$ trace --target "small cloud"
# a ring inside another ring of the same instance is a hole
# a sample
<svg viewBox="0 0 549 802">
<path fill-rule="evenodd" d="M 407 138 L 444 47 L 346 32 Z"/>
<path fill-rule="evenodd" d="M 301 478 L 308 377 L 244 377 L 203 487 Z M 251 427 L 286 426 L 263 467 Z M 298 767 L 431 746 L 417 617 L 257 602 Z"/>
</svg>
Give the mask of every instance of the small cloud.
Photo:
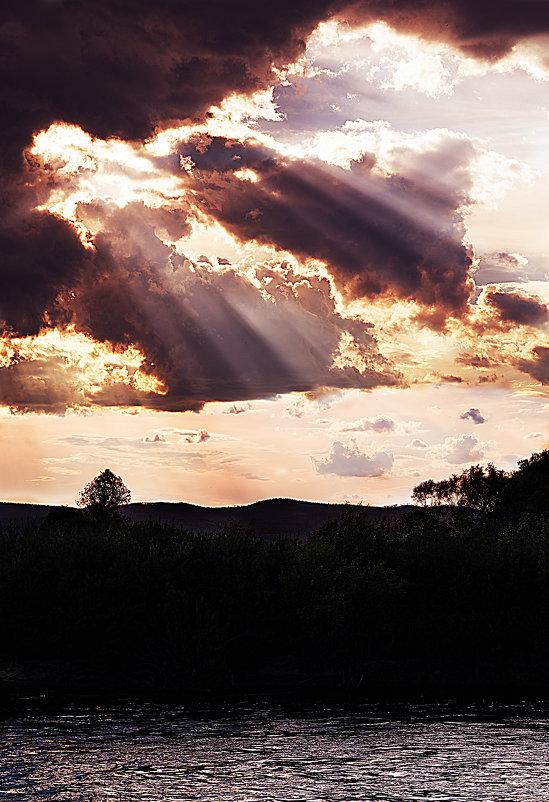
<svg viewBox="0 0 549 802">
<path fill-rule="evenodd" d="M 530 433 L 524 437 L 526 438 L 524 439 L 536 439 L 543 436 L 541 432 L 535 432 L 534 433 Z"/>
<path fill-rule="evenodd" d="M 154 436 L 150 437 L 151 436 L 146 436 L 143 438 L 143 442 L 146 443 L 165 443 L 166 441 L 165 437 L 159 433 L 155 433 Z"/>
<path fill-rule="evenodd" d="M 245 412 L 251 409 L 252 405 L 249 403 L 245 404 L 233 404 L 227 409 L 223 410 L 223 414 L 233 414 L 237 415 Z"/>
<path fill-rule="evenodd" d="M 205 430 L 202 430 L 187 439 L 187 442 L 203 443 L 210 439 L 211 435 Z"/>
<path fill-rule="evenodd" d="M 289 416 L 294 417 L 299 419 L 303 417 L 305 413 L 305 403 L 302 399 L 297 401 L 293 401 L 289 406 L 284 409 L 284 413 Z"/>
<path fill-rule="evenodd" d="M 489 383 L 493 383 L 497 382 L 498 378 L 498 374 L 492 373 L 494 374 L 483 375 L 479 376 L 478 381 L 479 384 Z"/>
<path fill-rule="evenodd" d="M 460 353 L 455 359 L 456 364 L 460 364 L 474 368 L 490 368 L 494 363 L 487 357 L 483 355 L 464 353 Z"/>
<path fill-rule="evenodd" d="M 484 452 L 478 447 L 479 441 L 475 435 L 467 434 L 463 434 L 456 437 L 447 437 L 442 445 L 432 448 L 430 451 L 431 456 L 437 457 L 447 462 L 458 464 L 482 459 Z"/>
<path fill-rule="evenodd" d="M 229 260 L 223 257 L 219 257 L 218 255 L 217 259 L 218 265 L 222 266 L 230 265 L 231 263 Z"/>
<path fill-rule="evenodd" d="M 311 458 L 316 471 L 320 474 L 333 474 L 341 476 L 368 477 L 377 477 L 388 473 L 393 465 L 394 459 L 391 453 L 383 451 L 370 456 L 360 451 L 354 443 L 348 447 L 339 441 L 335 441 L 329 456 L 324 459 Z"/>
<path fill-rule="evenodd" d="M 483 417 L 478 408 L 471 408 L 470 410 L 460 415 L 460 420 L 466 420 L 468 419 L 472 421 L 476 424 L 482 424 L 486 422 L 486 419 Z"/>
<path fill-rule="evenodd" d="M 179 435 L 181 438 L 182 442 L 191 443 L 201 443 L 205 442 L 210 439 L 211 435 L 205 430 L 195 431 L 178 431 L 174 430 L 174 434 Z"/>
<path fill-rule="evenodd" d="M 393 432 L 396 427 L 396 423 L 392 418 L 385 416 L 378 416 L 372 419 L 364 418 L 355 422 L 340 426 L 340 431 L 348 432 L 349 431 L 372 431 L 376 433 L 384 433 Z"/>
<path fill-rule="evenodd" d="M 415 438 L 408 444 L 408 448 L 413 448 L 411 449 L 419 450 L 427 448 L 427 443 L 421 439 Z"/>
<path fill-rule="evenodd" d="M 435 375 L 438 381 L 445 383 L 463 383 L 464 379 L 458 376 L 441 374 L 436 373 Z"/>
</svg>

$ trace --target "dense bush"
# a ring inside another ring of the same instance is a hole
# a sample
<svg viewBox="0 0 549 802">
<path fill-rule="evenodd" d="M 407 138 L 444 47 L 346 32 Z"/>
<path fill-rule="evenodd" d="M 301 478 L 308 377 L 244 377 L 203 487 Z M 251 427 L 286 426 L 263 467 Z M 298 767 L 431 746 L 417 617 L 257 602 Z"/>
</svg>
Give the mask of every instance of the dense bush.
<svg viewBox="0 0 549 802">
<path fill-rule="evenodd" d="M 518 658 L 543 666 L 549 655 L 549 521 L 527 514 L 519 523 L 442 515 L 439 510 L 417 510 L 393 526 L 363 523 L 350 512 L 340 522 L 327 525 L 303 542 L 264 542 L 234 525 L 214 535 L 196 534 L 165 526 L 131 524 L 121 517 L 101 526 L 84 516 L 53 516 L 37 531 L 11 532 L 0 535 L 0 656 L 4 661 L 55 660 L 89 666 L 100 672 L 116 671 L 173 683 L 228 683 L 261 670 L 285 655 L 304 672 L 330 671 L 356 678 L 373 662 L 426 660 L 450 667 L 490 661 L 501 666 L 514 664 Z"/>
</svg>

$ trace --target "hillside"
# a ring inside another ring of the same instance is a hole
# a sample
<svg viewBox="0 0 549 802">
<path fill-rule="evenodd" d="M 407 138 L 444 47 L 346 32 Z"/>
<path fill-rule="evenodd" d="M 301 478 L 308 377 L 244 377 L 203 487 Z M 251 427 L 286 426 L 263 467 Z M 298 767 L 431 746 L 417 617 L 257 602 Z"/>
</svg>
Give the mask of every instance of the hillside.
<svg viewBox="0 0 549 802">
<path fill-rule="evenodd" d="M 344 511 L 350 509 L 348 504 L 328 504 L 287 499 L 270 499 L 243 506 L 217 507 L 205 507 L 184 503 L 153 502 L 128 504 L 123 513 L 135 522 L 155 522 L 173 524 L 179 528 L 209 533 L 228 523 L 238 523 L 261 538 L 270 539 L 280 536 L 292 538 L 303 537 L 329 521 L 339 521 Z M 40 524 L 54 507 L 45 505 L 0 503 L 0 523 L 4 528 L 13 523 L 17 526 Z M 395 507 L 374 507 L 353 505 L 352 509 L 366 521 L 376 520 L 391 521 L 413 507 L 406 505 Z"/>
</svg>

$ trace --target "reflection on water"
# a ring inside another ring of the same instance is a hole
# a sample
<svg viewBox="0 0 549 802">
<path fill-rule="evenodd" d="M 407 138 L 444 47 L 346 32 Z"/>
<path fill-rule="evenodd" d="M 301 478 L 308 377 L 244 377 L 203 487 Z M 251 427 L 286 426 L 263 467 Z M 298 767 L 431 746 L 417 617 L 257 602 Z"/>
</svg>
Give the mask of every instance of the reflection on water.
<svg viewBox="0 0 549 802">
<path fill-rule="evenodd" d="M 98 706 L 64 706 L 50 711 L 41 700 L 29 700 L 0 720 L 0 799 L 5 800 L 55 800 L 67 802 L 198 800 L 202 802 L 313 802 L 320 800 L 408 802 L 414 800 L 474 802 L 518 800 L 533 802 L 549 801 L 549 708 L 528 706 L 455 709 L 423 706 L 387 709 L 370 705 L 311 707 L 299 711 L 281 703 L 257 701 L 205 707 L 131 702 Z"/>
</svg>

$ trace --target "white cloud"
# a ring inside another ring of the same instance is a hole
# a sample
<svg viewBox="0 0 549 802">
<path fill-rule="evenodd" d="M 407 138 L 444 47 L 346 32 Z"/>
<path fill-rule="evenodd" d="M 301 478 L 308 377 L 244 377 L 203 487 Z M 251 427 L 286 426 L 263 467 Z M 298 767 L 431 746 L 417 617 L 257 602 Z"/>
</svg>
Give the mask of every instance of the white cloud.
<svg viewBox="0 0 549 802">
<path fill-rule="evenodd" d="M 355 443 L 347 447 L 340 441 L 335 441 L 330 454 L 324 459 L 312 459 L 316 472 L 322 474 L 333 474 L 341 476 L 368 477 L 374 477 L 381 476 L 389 472 L 392 467 L 394 460 L 393 455 L 387 451 L 376 452 L 373 456 L 369 456 L 359 450 Z"/>
<path fill-rule="evenodd" d="M 410 448 L 416 450 L 421 450 L 427 448 L 427 443 L 421 439 L 415 438 L 408 444 L 408 448 Z"/>
<path fill-rule="evenodd" d="M 381 415 L 373 418 L 363 418 L 357 421 L 340 425 L 340 431 L 371 431 L 379 434 L 392 432 L 396 429 L 397 423 L 390 417 Z"/>
<path fill-rule="evenodd" d="M 442 445 L 433 447 L 429 452 L 429 456 L 441 459 L 447 462 L 457 464 L 476 461 L 483 458 L 484 452 L 478 447 L 479 443 L 478 439 L 475 435 L 467 434 L 462 434 L 456 437 L 447 437 Z"/>
</svg>

